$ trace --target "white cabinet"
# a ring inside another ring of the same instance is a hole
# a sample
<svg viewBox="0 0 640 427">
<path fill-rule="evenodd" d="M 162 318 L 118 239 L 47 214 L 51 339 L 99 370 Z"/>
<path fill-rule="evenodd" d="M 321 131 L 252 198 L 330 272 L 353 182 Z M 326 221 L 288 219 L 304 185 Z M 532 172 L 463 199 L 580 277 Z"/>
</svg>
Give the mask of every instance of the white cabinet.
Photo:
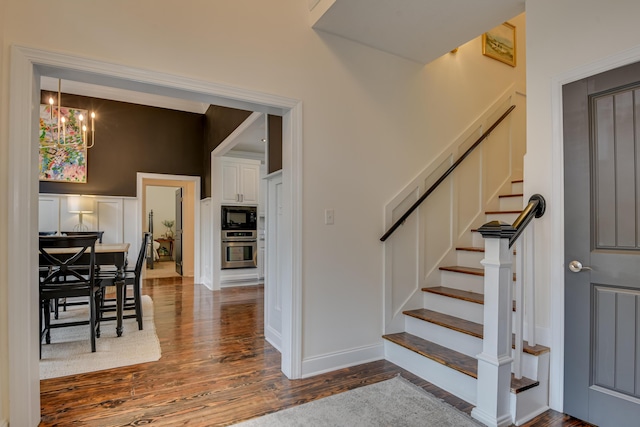
<svg viewBox="0 0 640 427">
<path fill-rule="evenodd" d="M 226 157 L 222 159 L 222 179 L 221 202 L 225 204 L 240 204 L 257 205 L 259 201 L 259 189 L 260 161 L 250 159 L 232 158 Z"/>
</svg>

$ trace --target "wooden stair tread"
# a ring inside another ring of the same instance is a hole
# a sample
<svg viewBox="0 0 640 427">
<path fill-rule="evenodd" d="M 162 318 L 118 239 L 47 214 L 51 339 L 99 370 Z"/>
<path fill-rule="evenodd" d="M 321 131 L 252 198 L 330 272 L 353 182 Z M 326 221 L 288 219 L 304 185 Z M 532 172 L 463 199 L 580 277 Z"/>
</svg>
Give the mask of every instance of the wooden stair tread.
<svg viewBox="0 0 640 427">
<path fill-rule="evenodd" d="M 483 325 L 462 319 L 449 315 L 426 309 L 411 310 L 404 311 L 403 314 L 431 323 L 469 335 L 483 340 Z M 523 352 L 536 356 L 548 352 L 549 348 L 541 345 L 531 346 L 523 342 Z M 512 338 L 512 348 L 515 348 L 515 336 L 513 333 Z"/>
<path fill-rule="evenodd" d="M 463 300 L 474 303 L 480 304 L 484 304 L 484 295 L 482 294 L 476 293 L 469 291 L 460 290 L 446 287 L 439 286 L 437 287 L 427 287 L 420 289 L 424 292 L 428 292 L 452 298 Z M 513 311 L 516 311 L 516 303 L 517 302 L 513 301 Z"/>
<path fill-rule="evenodd" d="M 456 247 L 456 250 L 462 251 L 477 252 L 485 252 L 485 248 L 483 247 L 475 247 L 469 246 L 467 247 Z"/>
<path fill-rule="evenodd" d="M 515 194 L 511 194 L 499 195 L 499 198 L 503 198 L 518 197 L 523 197 L 523 194 L 521 193 L 517 193 Z"/>
<path fill-rule="evenodd" d="M 383 338 L 388 340 L 441 364 L 467 375 L 477 379 L 477 360 L 463 354 L 410 334 L 405 332 L 383 335 Z"/>
<path fill-rule="evenodd" d="M 469 376 L 477 379 L 477 360 L 471 357 L 407 333 L 402 331 L 402 333 L 388 334 L 382 338 L 415 352 L 436 362 Z M 511 392 L 516 394 L 538 385 L 540 382 L 524 377 L 520 380 L 516 380 L 512 373 L 511 380 Z"/>
<path fill-rule="evenodd" d="M 477 252 L 481 252 L 484 253 L 486 248 L 482 247 L 466 246 L 468 247 L 456 247 L 456 250 L 463 251 Z M 516 254 L 515 248 L 513 251 L 514 255 Z"/>
<path fill-rule="evenodd" d="M 462 319 L 449 315 L 426 309 L 417 309 L 404 311 L 403 314 L 456 331 L 482 339 L 483 335 L 483 326 L 484 325 Z"/>
<path fill-rule="evenodd" d="M 466 301 L 479 304 L 484 304 L 484 295 L 478 293 L 451 288 L 440 286 L 436 287 L 422 288 L 422 291 L 436 294 Z"/>
<path fill-rule="evenodd" d="M 482 268 L 471 267 L 461 266 L 445 266 L 439 268 L 440 270 L 456 272 L 467 274 L 469 274 L 479 276 L 484 276 L 484 269 Z"/>
<path fill-rule="evenodd" d="M 461 266 L 445 266 L 443 267 L 439 267 L 439 270 L 454 272 L 473 275 L 480 276 L 484 276 L 484 269 L 482 268 L 471 267 Z M 513 280 L 515 281 L 517 276 L 513 272 Z"/>
</svg>

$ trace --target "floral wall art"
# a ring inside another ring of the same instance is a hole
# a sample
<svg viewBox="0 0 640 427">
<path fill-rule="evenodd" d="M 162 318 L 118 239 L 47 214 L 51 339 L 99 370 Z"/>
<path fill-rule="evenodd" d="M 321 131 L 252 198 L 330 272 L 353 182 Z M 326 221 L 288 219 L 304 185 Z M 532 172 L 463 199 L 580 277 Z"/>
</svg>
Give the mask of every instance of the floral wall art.
<svg viewBox="0 0 640 427">
<path fill-rule="evenodd" d="M 40 108 L 40 128 L 39 139 L 40 143 L 39 154 L 39 179 L 43 181 L 50 181 L 86 183 L 87 175 L 87 162 L 86 135 L 83 135 L 81 117 L 87 118 L 87 110 L 76 109 L 42 104 Z"/>
</svg>

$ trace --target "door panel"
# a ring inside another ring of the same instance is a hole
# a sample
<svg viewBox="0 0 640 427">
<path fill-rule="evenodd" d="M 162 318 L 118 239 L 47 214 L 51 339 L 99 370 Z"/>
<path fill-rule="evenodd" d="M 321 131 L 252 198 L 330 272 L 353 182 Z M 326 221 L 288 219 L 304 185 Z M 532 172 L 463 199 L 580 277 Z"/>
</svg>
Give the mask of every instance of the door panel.
<svg viewBox="0 0 640 427">
<path fill-rule="evenodd" d="M 576 273 L 565 270 L 565 412 L 583 420 L 602 426 L 634 425 L 640 416 L 640 232 L 640 137 L 640 63 L 628 66 L 566 85 L 563 89 L 564 107 L 565 209 L 565 267 L 574 259 L 591 268 Z"/>
</svg>

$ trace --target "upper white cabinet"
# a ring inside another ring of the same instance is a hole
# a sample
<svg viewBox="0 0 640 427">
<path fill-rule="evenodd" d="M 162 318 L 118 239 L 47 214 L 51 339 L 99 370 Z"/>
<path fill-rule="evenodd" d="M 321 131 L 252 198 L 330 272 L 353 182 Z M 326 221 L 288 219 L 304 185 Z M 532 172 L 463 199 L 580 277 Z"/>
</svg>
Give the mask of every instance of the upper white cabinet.
<svg viewBox="0 0 640 427">
<path fill-rule="evenodd" d="M 222 159 L 222 181 L 221 202 L 224 204 L 238 204 L 257 205 L 259 202 L 260 161 L 257 160 L 226 157 Z"/>
</svg>

